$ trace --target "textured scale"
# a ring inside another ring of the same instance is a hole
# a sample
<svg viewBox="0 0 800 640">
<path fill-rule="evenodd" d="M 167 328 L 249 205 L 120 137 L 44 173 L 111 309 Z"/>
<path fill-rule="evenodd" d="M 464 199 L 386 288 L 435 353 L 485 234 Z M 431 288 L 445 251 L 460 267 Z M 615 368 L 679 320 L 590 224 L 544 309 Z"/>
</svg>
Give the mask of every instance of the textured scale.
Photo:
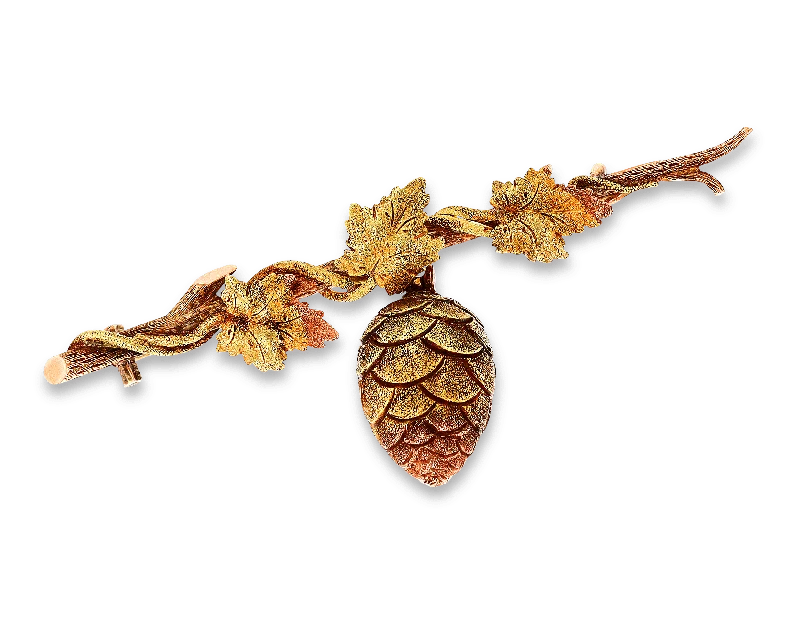
<svg viewBox="0 0 800 640">
<path fill-rule="evenodd" d="M 482 324 L 472 313 L 456 302 L 433 293 L 409 293 L 382 309 L 365 330 L 358 356 L 358 373 L 363 409 L 377 439 L 393 459 L 411 475 L 428 485 L 436 486 L 446 483 L 463 465 L 472 452 L 489 419 L 495 376 L 495 369 L 490 345 Z"/>
</svg>

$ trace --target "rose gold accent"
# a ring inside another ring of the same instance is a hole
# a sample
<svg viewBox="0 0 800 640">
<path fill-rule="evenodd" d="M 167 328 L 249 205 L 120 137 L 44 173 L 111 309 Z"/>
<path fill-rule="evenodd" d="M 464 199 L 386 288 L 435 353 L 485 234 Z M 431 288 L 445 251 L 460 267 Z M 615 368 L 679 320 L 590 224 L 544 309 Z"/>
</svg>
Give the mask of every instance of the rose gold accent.
<svg viewBox="0 0 800 640">
<path fill-rule="evenodd" d="M 208 285 L 220 280 L 224 280 L 224 277 L 235 272 L 237 268 L 235 265 L 227 265 L 213 270 L 199 277 L 194 281 L 193 285 Z"/>
<path fill-rule="evenodd" d="M 58 384 L 64 381 L 68 372 L 68 365 L 66 359 L 61 356 L 54 356 L 48 359 L 44 367 L 44 375 L 47 381 L 52 384 Z"/>
<path fill-rule="evenodd" d="M 592 165 L 592 170 L 588 174 L 594 178 L 602 178 L 608 174 L 608 167 L 601 162 L 598 162 Z"/>
</svg>

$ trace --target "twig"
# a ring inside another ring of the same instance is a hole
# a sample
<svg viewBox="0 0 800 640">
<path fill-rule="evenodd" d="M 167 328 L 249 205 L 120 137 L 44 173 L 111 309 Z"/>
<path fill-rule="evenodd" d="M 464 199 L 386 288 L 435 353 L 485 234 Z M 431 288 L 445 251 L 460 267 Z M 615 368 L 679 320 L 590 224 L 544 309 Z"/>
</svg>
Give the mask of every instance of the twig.
<svg viewBox="0 0 800 640">
<path fill-rule="evenodd" d="M 205 343 L 215 333 L 225 307 L 216 294 L 227 276 L 235 271 L 236 266 L 230 265 L 212 271 L 198 278 L 171 311 L 162 317 L 124 331 L 120 325 L 113 325 L 102 331 L 85 332 L 73 341 L 67 351 L 48 360 L 44 369 L 45 378 L 52 384 L 59 384 L 112 365 L 118 368 L 126 387 L 142 379 L 134 360 L 150 355 L 172 355 L 193 349 Z"/>
</svg>

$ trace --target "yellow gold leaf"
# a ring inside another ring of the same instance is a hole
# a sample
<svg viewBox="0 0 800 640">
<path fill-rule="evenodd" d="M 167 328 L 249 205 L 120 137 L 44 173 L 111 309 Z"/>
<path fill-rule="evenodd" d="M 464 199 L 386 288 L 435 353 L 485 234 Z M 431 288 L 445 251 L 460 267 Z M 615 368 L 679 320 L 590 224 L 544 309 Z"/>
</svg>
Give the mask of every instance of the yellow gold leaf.
<svg viewBox="0 0 800 640">
<path fill-rule="evenodd" d="M 430 237 L 424 224 L 427 217 L 424 210 L 430 198 L 425 192 L 425 181 L 419 177 L 403 188 L 395 187 L 388 197 L 382 198 L 379 204 L 367 209 L 356 204 L 351 205 L 349 218 L 345 226 L 349 234 L 348 247 L 343 256 L 334 261 L 334 268 L 354 277 L 372 276 L 375 282 L 386 289 L 387 293 L 394 294 L 403 291 L 418 273 L 438 259 L 438 252 L 444 245 L 443 239 Z"/>
<path fill-rule="evenodd" d="M 217 336 L 217 351 L 226 351 L 234 355 L 238 355 L 238 353 L 233 353 L 233 351 L 237 349 L 233 346 L 236 330 L 236 324 L 230 320 L 222 324 Z"/>
<path fill-rule="evenodd" d="M 530 260 L 548 262 L 556 258 L 564 258 L 568 255 L 564 248 L 563 235 L 581 232 L 585 226 L 598 226 L 598 220 L 591 212 L 586 210 L 579 199 L 552 179 L 548 167 L 538 171 L 530 169 L 524 178 L 518 178 L 513 183 L 494 182 L 491 202 L 498 224 L 492 232 L 493 245 L 501 252 L 526 254 Z"/>
<path fill-rule="evenodd" d="M 245 283 L 230 275 L 225 278 L 225 289 L 221 295 L 227 309 L 227 319 L 222 323 L 218 338 L 217 350 L 226 351 L 233 356 L 242 354 L 247 364 L 253 364 L 262 371 L 283 369 L 287 351 L 294 349 L 304 350 L 309 346 L 322 347 L 325 340 L 335 339 L 339 335 L 322 318 L 322 312 L 309 309 L 307 303 L 298 302 L 292 290 L 294 275 L 270 273 L 261 278 L 255 278 Z"/>
<path fill-rule="evenodd" d="M 225 304 L 229 313 L 236 315 L 245 315 L 250 313 L 250 299 L 247 293 L 247 284 L 228 274 L 225 279 L 225 288 L 222 293 L 221 297 Z"/>
<path fill-rule="evenodd" d="M 519 254 L 524 252 L 531 261 L 549 262 L 557 258 L 565 258 L 569 255 L 564 248 L 564 239 L 553 227 L 540 217 L 531 217 L 527 223 L 521 219 L 502 224 L 495 228 L 492 233 L 492 243 L 499 252 Z"/>
<path fill-rule="evenodd" d="M 246 364 L 253 364 L 262 371 L 283 369 L 287 351 L 281 345 L 278 333 L 273 329 L 267 326 L 256 324 L 240 324 L 235 319 L 223 323 L 218 336 L 217 351 L 226 351 L 232 356 L 243 355 Z"/>
<path fill-rule="evenodd" d="M 361 255 L 357 252 L 352 250 L 347 250 L 341 258 L 336 258 L 336 266 L 349 275 L 354 276 L 364 276 L 368 274 L 369 270 L 367 266 L 368 257 Z M 361 246 L 351 232 L 348 238 L 348 244 L 352 243 L 356 246 Z"/>
<path fill-rule="evenodd" d="M 286 350 L 306 350 L 309 344 L 306 326 L 303 322 L 302 317 L 296 309 L 292 309 L 295 315 L 291 316 L 288 314 L 284 320 L 272 323 L 281 337 L 282 342 Z"/>
<path fill-rule="evenodd" d="M 253 337 L 248 342 L 249 350 L 243 353 L 245 364 L 253 364 L 261 370 L 279 370 L 283 368 L 286 355 L 286 350 L 279 342 L 277 333 L 273 329 L 260 325 L 256 325 L 249 328 L 248 333 Z"/>
<path fill-rule="evenodd" d="M 533 232 L 525 228 L 522 222 L 518 221 L 513 221 L 500 225 L 492 231 L 492 243 L 498 252 L 519 254 L 524 253 L 526 254 L 533 249 Z"/>
</svg>

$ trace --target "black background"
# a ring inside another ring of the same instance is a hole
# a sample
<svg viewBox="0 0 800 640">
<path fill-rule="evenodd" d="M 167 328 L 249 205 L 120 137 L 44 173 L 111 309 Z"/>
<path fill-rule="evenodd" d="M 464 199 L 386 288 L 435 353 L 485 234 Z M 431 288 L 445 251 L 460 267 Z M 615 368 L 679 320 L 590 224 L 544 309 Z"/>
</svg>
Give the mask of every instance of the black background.
<svg viewBox="0 0 800 640">
<path fill-rule="evenodd" d="M 752 209 L 758 122 L 753 135 L 736 151 L 706 168 L 728 189 L 720 198 L 698 183 L 673 183 L 627 197 L 601 227 L 567 239 L 569 258 L 549 265 L 531 264 L 522 256 L 497 255 L 487 239 L 444 250 L 437 267 L 439 293 L 459 299 L 482 320 L 496 353 L 497 389 L 488 428 L 464 469 L 442 488 L 427 488 L 400 470 L 377 444 L 361 411 L 355 377 L 356 350 L 362 330 L 390 298 L 380 290 L 357 303 L 337 304 L 317 296 L 309 300 L 341 334 L 324 349 L 289 353 L 284 372 L 263 373 L 215 350 L 215 341 L 187 355 L 141 360 L 142 384 L 125 390 L 112 368 L 54 387 L 38 376 L 35 473 L 47 488 L 43 495 L 48 508 L 68 523 L 93 518 L 109 529 L 152 530 L 191 516 L 199 526 L 226 526 L 244 530 L 258 522 L 295 523 L 326 514 L 317 526 L 334 529 L 351 515 L 385 511 L 399 523 L 424 506 L 451 517 L 507 511 L 556 521 L 615 511 L 639 516 L 675 510 L 700 516 L 735 498 L 742 485 L 732 479 L 743 437 L 732 425 L 726 381 L 735 377 L 736 360 L 724 338 L 738 277 L 735 266 L 748 249 L 730 246 L 726 229 L 743 226 Z M 42 366 L 51 353 L 64 351 L 75 333 L 121 320 L 127 326 L 167 312 L 199 273 L 233 262 L 242 281 L 279 256 L 308 256 L 316 264 L 345 250 L 347 200 L 374 201 L 415 176 L 427 178 L 431 214 L 452 200 L 468 200 L 477 208 L 489 208 L 492 176 L 515 177 L 549 159 L 560 184 L 602 159 L 612 171 L 671 152 L 689 153 L 732 135 L 745 121 L 726 117 L 587 120 L 561 127 L 543 117 L 482 124 L 482 137 L 467 122 L 441 139 L 387 122 L 350 131 L 331 117 L 299 124 L 227 114 L 224 125 L 209 126 L 207 118 L 144 110 L 126 121 L 88 114 L 53 140 L 51 196 L 64 207 L 56 222 L 41 231 L 41 253 L 58 259 L 59 271 L 40 281 L 47 303 L 38 355 Z"/>
</svg>

